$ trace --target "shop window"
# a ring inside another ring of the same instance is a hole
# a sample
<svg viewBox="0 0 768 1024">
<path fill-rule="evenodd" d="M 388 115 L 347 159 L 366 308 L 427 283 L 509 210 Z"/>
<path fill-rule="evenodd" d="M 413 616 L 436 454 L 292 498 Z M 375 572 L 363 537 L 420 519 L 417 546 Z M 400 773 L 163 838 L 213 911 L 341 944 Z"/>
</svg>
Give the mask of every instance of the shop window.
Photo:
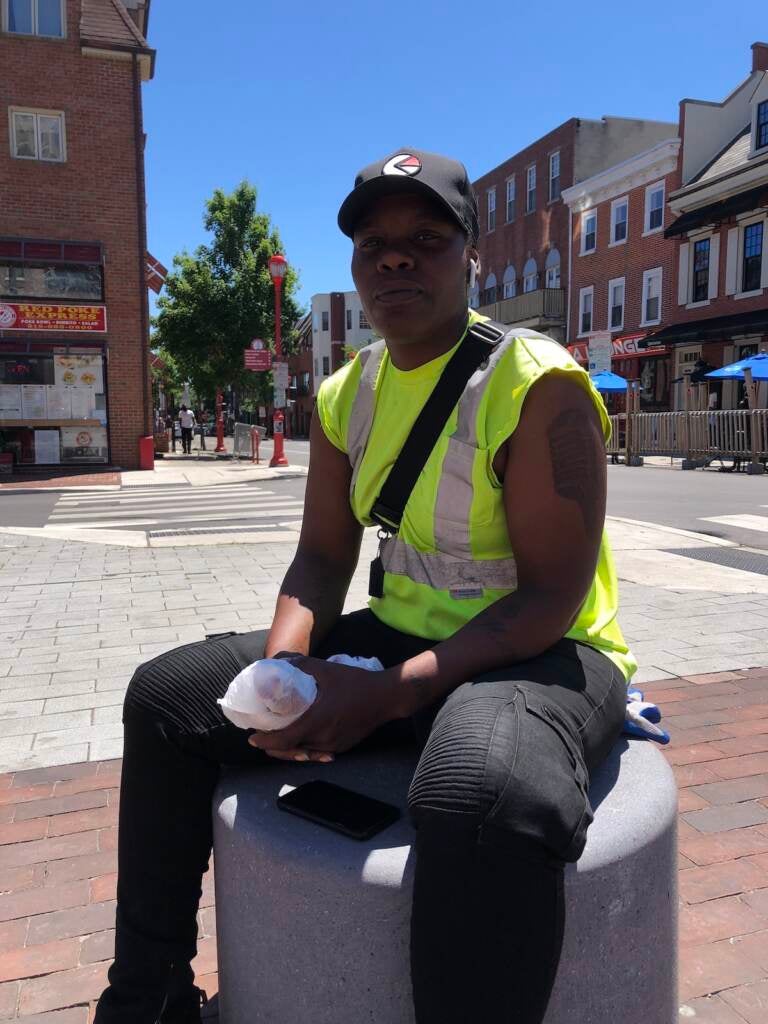
<svg viewBox="0 0 768 1024">
<path fill-rule="evenodd" d="M 592 210 L 581 214 L 581 254 L 587 254 L 595 251 L 596 247 L 597 215 L 597 210 Z"/>
<path fill-rule="evenodd" d="M 65 162 L 64 113 L 13 109 L 11 113 L 11 151 L 13 156 L 19 159 L 28 159 L 49 162 Z"/>
<path fill-rule="evenodd" d="M 59 263 L 18 263 L 3 259 L 0 255 L 0 297 L 8 299 L 56 299 L 90 301 L 103 301 L 103 278 L 101 266 L 94 266 Z"/>
<path fill-rule="evenodd" d="M 593 294 L 594 288 L 591 286 L 580 290 L 579 305 L 579 336 L 587 335 L 593 332 Z"/>
<path fill-rule="evenodd" d="M 692 302 L 707 301 L 709 293 L 710 238 L 695 241 L 693 250 Z"/>
<path fill-rule="evenodd" d="M 560 152 L 558 151 L 550 155 L 549 162 L 549 201 L 552 202 L 560 198 Z"/>
<path fill-rule="evenodd" d="M 763 250 L 763 221 L 746 226 L 744 230 L 742 275 L 742 292 L 748 292 L 758 290 L 761 286 L 761 281 Z"/>
<path fill-rule="evenodd" d="M 531 213 L 535 211 L 536 207 L 536 168 L 535 164 L 528 167 L 526 171 L 526 213 Z"/>
<path fill-rule="evenodd" d="M 496 188 L 494 187 L 487 190 L 487 231 L 491 232 L 495 230 L 496 222 Z"/>
<path fill-rule="evenodd" d="M 610 280 L 609 285 L 609 330 L 619 330 L 623 328 L 624 324 L 625 288 L 625 282 L 624 278 Z"/>
<path fill-rule="evenodd" d="M 611 207 L 611 244 L 615 245 L 626 241 L 628 232 L 627 228 L 628 224 L 628 197 L 623 197 L 612 202 Z"/>
<path fill-rule="evenodd" d="M 503 277 L 503 298 L 505 299 L 514 297 L 516 293 L 516 272 L 514 266 L 510 264 L 505 269 Z"/>
<path fill-rule="evenodd" d="M 644 232 L 648 233 L 660 230 L 663 226 L 665 188 L 664 181 L 650 185 L 646 188 L 645 201 L 645 221 Z"/>
<path fill-rule="evenodd" d="M 515 218 L 516 180 L 514 174 L 506 182 L 506 222 L 509 223 L 513 222 Z"/>
<path fill-rule="evenodd" d="M 661 319 L 661 294 L 662 272 L 661 267 L 644 272 L 642 291 L 643 301 L 641 326 L 654 325 L 659 323 Z"/>
<path fill-rule="evenodd" d="M 64 37 L 64 13 L 63 0 L 6 0 L 3 4 L 5 27 L 9 33 L 60 38 Z"/>
</svg>

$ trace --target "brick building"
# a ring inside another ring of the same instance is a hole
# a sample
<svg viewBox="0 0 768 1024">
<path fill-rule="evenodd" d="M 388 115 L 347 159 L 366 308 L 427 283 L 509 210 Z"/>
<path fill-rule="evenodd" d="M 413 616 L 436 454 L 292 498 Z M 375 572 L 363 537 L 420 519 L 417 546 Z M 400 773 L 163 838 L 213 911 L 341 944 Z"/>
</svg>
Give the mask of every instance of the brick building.
<svg viewBox="0 0 768 1024">
<path fill-rule="evenodd" d="M 586 365 L 590 334 L 609 332 L 612 340 L 612 370 L 628 379 L 640 380 L 640 401 L 642 410 L 670 409 L 674 391 L 671 348 L 661 344 L 648 345 L 645 340 L 648 333 L 674 320 L 676 244 L 663 234 L 672 219 L 665 200 L 679 185 L 678 156 L 681 140 L 672 137 L 563 191 L 563 199 L 571 213 L 572 238 L 570 248 L 571 273 L 568 318 L 568 346 L 579 362 Z"/>
<path fill-rule="evenodd" d="M 723 102 L 682 99 L 680 106 L 679 187 L 669 194 L 671 218 L 664 235 L 676 248 L 672 323 L 655 334 L 655 343 L 673 346 L 675 376 L 686 377 L 699 359 L 716 368 L 768 348 L 768 93 L 768 43 L 755 43 L 752 47 L 752 70 Z M 711 386 L 721 408 L 735 408 L 742 394 L 742 386 L 734 381 Z M 761 404 L 765 404 L 767 387 L 763 384 Z"/>
<path fill-rule="evenodd" d="M 127 468 L 137 468 L 140 437 L 153 433 L 148 358 L 148 323 L 141 85 L 153 75 L 154 53 L 146 43 L 148 0 L 0 0 L 0 63 L 3 85 L 0 118 L 0 443 L 21 464 L 108 462 Z"/>
<path fill-rule="evenodd" d="M 500 322 L 542 330 L 560 342 L 565 342 L 567 306 L 566 295 L 569 271 L 569 211 L 561 199 L 562 191 L 602 170 L 643 151 L 674 134 L 676 126 L 666 123 L 604 116 L 600 121 L 573 118 L 567 121 L 474 182 L 480 210 L 480 240 L 481 273 L 470 303 Z"/>
</svg>

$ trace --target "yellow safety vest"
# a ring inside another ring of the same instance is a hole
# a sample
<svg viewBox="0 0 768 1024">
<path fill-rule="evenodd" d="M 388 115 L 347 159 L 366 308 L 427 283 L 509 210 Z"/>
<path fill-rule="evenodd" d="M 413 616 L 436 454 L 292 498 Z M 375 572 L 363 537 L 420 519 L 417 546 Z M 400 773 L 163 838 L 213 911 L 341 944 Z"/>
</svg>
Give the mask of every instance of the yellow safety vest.
<svg viewBox="0 0 768 1024">
<path fill-rule="evenodd" d="M 533 384 L 548 372 L 565 372 L 587 391 L 599 412 L 607 440 L 611 426 L 602 400 L 586 373 L 560 344 L 536 332 L 520 329 L 502 340 L 489 358 L 471 377 L 409 497 L 398 535 L 384 541 L 381 554 L 385 571 L 383 598 L 370 598 L 369 607 L 381 621 L 403 632 L 437 641 L 446 639 L 491 604 L 517 589 L 516 564 L 508 533 L 501 484 L 493 470 L 493 457 L 517 427 L 525 397 Z M 370 511 L 420 411 L 461 339 L 450 351 L 410 371 L 394 367 L 383 340 L 369 346 L 322 384 L 317 397 L 318 416 L 328 440 L 348 455 L 352 468 L 350 501 L 353 514 L 362 525 L 371 527 Z M 612 554 L 604 532 L 593 585 L 568 636 L 599 648 L 630 678 L 637 667 L 617 623 L 618 585 Z M 470 310 L 470 322 L 485 319 Z"/>
</svg>

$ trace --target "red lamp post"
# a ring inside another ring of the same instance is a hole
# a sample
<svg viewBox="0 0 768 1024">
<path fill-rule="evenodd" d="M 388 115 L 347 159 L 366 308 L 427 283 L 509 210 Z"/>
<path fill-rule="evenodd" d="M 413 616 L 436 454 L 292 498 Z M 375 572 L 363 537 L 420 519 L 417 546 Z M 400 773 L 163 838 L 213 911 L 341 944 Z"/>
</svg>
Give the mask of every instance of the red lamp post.
<svg viewBox="0 0 768 1024">
<path fill-rule="evenodd" d="M 281 293 L 283 281 L 288 267 L 287 260 L 281 254 L 275 254 L 269 260 L 269 271 L 274 286 L 275 300 L 275 348 L 276 360 L 278 364 L 282 364 L 281 319 Z M 285 418 L 281 409 L 275 407 L 273 417 L 273 433 L 274 449 L 272 458 L 269 463 L 271 467 L 289 465 L 284 452 L 284 426 Z"/>
</svg>

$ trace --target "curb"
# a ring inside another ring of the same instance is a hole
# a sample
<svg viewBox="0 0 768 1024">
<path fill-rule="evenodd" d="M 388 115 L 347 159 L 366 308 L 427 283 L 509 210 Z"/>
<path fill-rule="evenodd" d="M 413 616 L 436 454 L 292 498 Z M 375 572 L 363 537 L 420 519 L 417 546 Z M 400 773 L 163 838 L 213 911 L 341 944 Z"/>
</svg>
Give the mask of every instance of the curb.
<svg viewBox="0 0 768 1024">
<path fill-rule="evenodd" d="M 721 538 L 716 538 L 706 534 L 668 526 L 661 524 L 621 517 L 606 515 L 606 522 L 611 521 L 667 533 L 699 541 L 703 545 L 708 545 L 720 547 L 741 547 L 737 542 Z"/>
</svg>

